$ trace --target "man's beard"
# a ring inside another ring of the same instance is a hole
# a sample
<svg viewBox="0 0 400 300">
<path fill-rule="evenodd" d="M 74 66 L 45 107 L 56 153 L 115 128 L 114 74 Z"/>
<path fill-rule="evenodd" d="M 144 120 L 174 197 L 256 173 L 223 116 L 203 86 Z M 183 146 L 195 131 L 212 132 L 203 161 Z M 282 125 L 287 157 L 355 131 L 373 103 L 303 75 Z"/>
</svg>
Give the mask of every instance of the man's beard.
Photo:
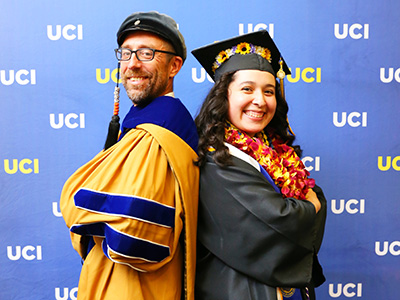
<svg viewBox="0 0 400 300">
<path fill-rule="evenodd" d="M 162 95 L 166 89 L 168 82 L 167 80 L 164 81 L 160 78 L 159 73 L 153 74 L 147 74 L 145 75 L 149 83 L 144 83 L 137 86 L 133 86 L 129 84 L 129 77 L 133 77 L 137 76 L 140 77 L 140 74 L 135 74 L 129 73 L 131 74 L 125 75 L 121 78 L 122 83 L 124 86 L 128 96 L 131 100 L 135 106 L 145 106 L 149 103 L 154 99 Z"/>
</svg>

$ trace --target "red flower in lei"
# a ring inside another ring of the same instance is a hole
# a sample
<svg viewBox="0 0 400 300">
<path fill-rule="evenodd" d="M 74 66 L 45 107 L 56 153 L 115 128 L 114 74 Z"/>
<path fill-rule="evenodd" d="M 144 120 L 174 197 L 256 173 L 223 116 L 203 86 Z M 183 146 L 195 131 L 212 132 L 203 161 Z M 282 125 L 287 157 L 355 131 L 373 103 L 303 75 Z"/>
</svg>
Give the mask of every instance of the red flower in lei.
<svg viewBox="0 0 400 300">
<path fill-rule="evenodd" d="M 272 147 L 270 147 L 267 137 L 263 131 L 252 138 L 246 134 L 241 132 L 232 124 L 228 122 L 225 131 L 225 141 L 230 144 L 256 159 L 272 178 L 277 186 L 279 187 L 284 198 L 289 197 L 304 200 L 309 189 L 315 186 L 315 180 L 308 177 L 309 173 L 300 159 L 295 152 L 293 148 L 285 144 L 273 135 L 271 137 Z"/>
</svg>

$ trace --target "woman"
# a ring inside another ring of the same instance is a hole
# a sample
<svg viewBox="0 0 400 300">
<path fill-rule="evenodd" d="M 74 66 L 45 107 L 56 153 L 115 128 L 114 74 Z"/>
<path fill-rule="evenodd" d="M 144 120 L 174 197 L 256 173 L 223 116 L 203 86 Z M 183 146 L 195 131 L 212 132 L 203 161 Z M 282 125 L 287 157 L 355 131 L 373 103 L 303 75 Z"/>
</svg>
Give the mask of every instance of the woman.
<svg viewBox="0 0 400 300">
<path fill-rule="evenodd" d="M 283 79 L 282 73 L 289 71 L 274 43 L 266 31 L 259 31 L 202 47 L 192 52 L 216 83 L 208 94 L 196 119 L 200 139 L 198 164 L 201 168 L 198 235 L 198 247 L 196 279 L 196 300 L 253 299 L 315 299 L 314 288 L 325 281 L 317 256 L 322 240 L 326 215 L 326 201 L 321 190 L 309 176 L 300 159 L 301 151 L 299 146 L 293 146 L 294 136 L 291 132 L 287 119 L 288 106 L 276 78 L 277 74 Z"/>
</svg>

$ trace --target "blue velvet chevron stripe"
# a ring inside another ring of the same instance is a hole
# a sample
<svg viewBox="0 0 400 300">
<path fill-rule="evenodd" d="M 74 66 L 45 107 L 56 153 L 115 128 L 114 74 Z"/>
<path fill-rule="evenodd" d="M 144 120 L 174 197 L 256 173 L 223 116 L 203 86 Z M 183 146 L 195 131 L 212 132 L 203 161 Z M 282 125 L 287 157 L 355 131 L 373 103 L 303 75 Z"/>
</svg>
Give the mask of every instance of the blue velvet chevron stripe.
<svg viewBox="0 0 400 300">
<path fill-rule="evenodd" d="M 86 189 L 81 189 L 74 195 L 75 205 L 78 207 L 88 210 L 105 214 L 116 215 L 132 218 L 159 225 L 174 228 L 175 208 L 163 205 L 154 201 L 142 198 L 131 196 L 103 193 Z"/>
<path fill-rule="evenodd" d="M 105 237 L 103 244 L 103 251 L 108 258 L 107 246 L 113 251 L 120 255 L 141 259 L 152 262 L 159 262 L 161 261 L 170 255 L 170 248 L 167 246 L 156 244 L 152 242 L 124 234 L 114 229 L 106 223 L 94 223 L 90 224 L 75 225 L 70 228 L 71 232 L 82 235 L 93 235 L 103 237 Z"/>
</svg>

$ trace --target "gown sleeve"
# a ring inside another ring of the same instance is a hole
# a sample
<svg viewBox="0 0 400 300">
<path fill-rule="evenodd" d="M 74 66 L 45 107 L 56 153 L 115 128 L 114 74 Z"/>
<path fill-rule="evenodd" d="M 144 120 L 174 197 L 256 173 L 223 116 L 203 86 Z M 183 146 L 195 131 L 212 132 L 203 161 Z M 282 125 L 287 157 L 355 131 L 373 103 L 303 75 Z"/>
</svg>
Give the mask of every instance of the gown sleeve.
<svg viewBox="0 0 400 300">
<path fill-rule="evenodd" d="M 101 152 L 89 162 L 76 171 L 67 181 L 62 192 L 60 206 L 65 221 L 71 232 L 71 238 L 73 246 L 84 259 L 87 253 L 88 242 L 93 236 L 102 238 L 102 246 L 104 254 L 111 260 L 117 263 L 125 264 L 139 271 L 154 271 L 169 262 L 177 249 L 182 226 L 180 213 L 176 211 L 175 196 L 177 188 L 174 176 L 162 147 L 147 131 L 135 129 L 131 131 L 118 143 L 106 151 Z"/>
<path fill-rule="evenodd" d="M 275 286 L 303 287 L 311 282 L 313 263 L 315 259 L 315 255 L 320 246 L 325 219 L 324 212 L 326 204 L 317 215 L 314 207 L 310 202 L 289 198 L 283 199 L 261 173 L 245 162 L 232 156 L 234 165 L 222 168 L 217 166 L 210 155 L 206 164 L 201 171 L 200 188 L 198 238 L 201 246 L 205 248 L 221 262 L 227 266 L 266 285 Z M 318 196 L 323 198 L 322 190 Z"/>
</svg>

